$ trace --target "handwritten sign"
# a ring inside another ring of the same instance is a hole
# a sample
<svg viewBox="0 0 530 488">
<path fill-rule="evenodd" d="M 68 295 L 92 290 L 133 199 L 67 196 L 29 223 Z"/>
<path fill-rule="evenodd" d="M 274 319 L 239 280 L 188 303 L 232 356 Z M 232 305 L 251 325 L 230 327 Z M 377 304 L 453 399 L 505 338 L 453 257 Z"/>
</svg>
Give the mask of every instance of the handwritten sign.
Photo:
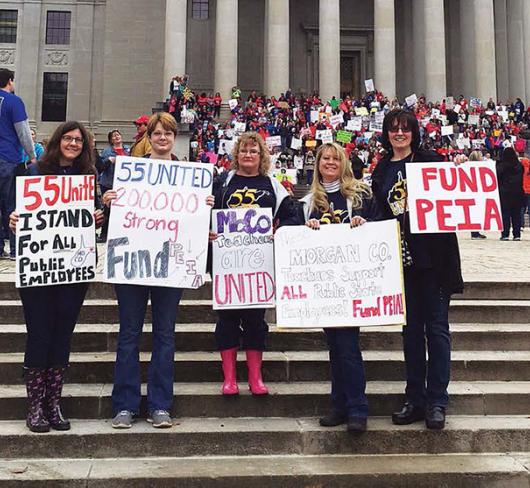
<svg viewBox="0 0 530 488">
<path fill-rule="evenodd" d="M 91 175 L 59 176 L 58 175 L 20 177 L 16 179 L 16 207 L 19 214 L 16 236 L 16 287 L 21 288 L 93 281 L 96 273 L 95 223 L 94 216 L 95 177 Z"/>
<path fill-rule="evenodd" d="M 405 98 L 405 102 L 408 107 L 412 107 L 413 106 L 417 103 L 418 99 L 416 94 L 411 94 L 411 95 Z"/>
<path fill-rule="evenodd" d="M 213 175 L 213 165 L 178 161 L 167 161 L 119 156 L 116 161 L 114 187 L 118 197 L 113 201 L 107 240 L 104 280 L 108 282 L 189 288 L 196 288 L 202 285 L 206 264 L 209 221 L 211 208 L 206 203 L 206 197 L 211 194 Z"/>
<path fill-rule="evenodd" d="M 333 134 L 331 129 L 327 129 L 323 130 L 317 130 L 316 132 L 315 139 L 320 140 L 324 143 L 328 143 L 333 142 Z"/>
<path fill-rule="evenodd" d="M 212 230 L 218 234 L 217 239 L 212 242 L 213 250 L 212 268 L 213 272 L 213 309 L 267 308 L 274 307 L 274 259 L 272 229 L 272 212 L 270 208 L 236 208 L 238 209 L 217 210 L 213 211 Z"/>
<path fill-rule="evenodd" d="M 270 136 L 266 138 L 266 144 L 269 149 L 270 150 L 274 148 L 275 147 L 279 147 L 282 145 L 281 140 L 281 136 Z"/>
<path fill-rule="evenodd" d="M 283 226 L 275 233 L 275 253 L 277 326 L 288 328 L 367 326 L 401 324 L 405 323 L 405 303 L 401 271 L 401 256 L 398 223 L 394 220 L 369 223 L 352 230 L 348 224 L 323 225 L 318 232 L 305 226 Z"/>
<path fill-rule="evenodd" d="M 291 149 L 296 150 L 300 150 L 302 147 L 302 139 L 300 138 L 293 137 L 291 141 Z"/>
<path fill-rule="evenodd" d="M 340 130 L 336 133 L 336 138 L 337 142 L 346 143 L 350 143 L 352 138 L 352 133 L 348 131 Z"/>
<path fill-rule="evenodd" d="M 228 99 L 228 104 L 231 111 L 238 107 L 238 100 L 236 99 L 230 99 L 229 101 Z"/>
<path fill-rule="evenodd" d="M 339 114 L 337 114 L 330 117 L 330 123 L 332 126 L 334 128 L 344 122 L 343 114 L 341 113 Z"/>
<path fill-rule="evenodd" d="M 442 126 L 441 129 L 441 134 L 442 136 L 446 136 L 453 135 L 454 133 L 454 127 L 451 125 L 447 125 L 449 126 Z"/>
<path fill-rule="evenodd" d="M 412 233 L 437 233 L 461 231 L 502 230 L 502 222 L 495 163 L 490 161 L 469 161 L 458 166 L 445 162 L 406 164 L 408 196 L 408 203 Z"/>
<path fill-rule="evenodd" d="M 361 131 L 362 129 L 362 117 L 356 116 L 349 120 L 346 126 L 346 129 L 350 131 Z"/>
<path fill-rule="evenodd" d="M 373 79 L 369 79 L 364 81 L 365 87 L 367 93 L 375 91 L 375 87 L 374 84 Z"/>
</svg>

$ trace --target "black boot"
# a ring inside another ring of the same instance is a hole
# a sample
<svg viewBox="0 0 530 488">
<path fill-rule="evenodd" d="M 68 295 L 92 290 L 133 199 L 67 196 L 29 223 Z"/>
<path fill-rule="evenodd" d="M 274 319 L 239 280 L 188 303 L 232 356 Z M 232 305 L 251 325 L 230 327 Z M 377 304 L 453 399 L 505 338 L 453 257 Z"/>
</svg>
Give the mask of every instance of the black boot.
<svg viewBox="0 0 530 488">
<path fill-rule="evenodd" d="M 426 420 L 426 427 L 429 429 L 440 430 L 445 427 L 445 408 L 438 406 L 434 406 L 432 407 L 428 407 L 426 411 L 425 422 Z"/>
<path fill-rule="evenodd" d="M 44 401 L 44 413 L 46 416 L 50 425 L 54 430 L 65 431 L 70 429 L 70 422 L 63 417 L 60 406 L 60 402 L 64 380 L 64 376 L 67 368 L 63 366 L 59 366 L 46 369 L 46 393 Z"/>
<path fill-rule="evenodd" d="M 412 403 L 407 402 L 404 406 L 400 412 L 396 412 L 392 414 L 392 420 L 393 424 L 398 425 L 407 425 L 423 419 L 425 418 L 425 412 L 424 408 L 414 406 Z"/>
<path fill-rule="evenodd" d="M 46 388 L 46 370 L 39 368 L 25 368 L 24 374 L 28 400 L 28 411 L 26 419 L 26 424 L 30 431 L 37 433 L 42 433 L 49 432 L 50 426 L 48 421 L 44 415 L 42 407 Z"/>
<path fill-rule="evenodd" d="M 349 418 L 348 416 L 347 431 L 350 433 L 361 433 L 367 430 L 367 417 L 358 417 L 350 416 Z"/>
<path fill-rule="evenodd" d="M 348 417 L 346 414 L 342 414 L 336 411 L 337 410 L 332 410 L 331 413 L 319 419 L 319 423 L 321 426 L 330 427 L 341 425 L 348 421 Z"/>
</svg>

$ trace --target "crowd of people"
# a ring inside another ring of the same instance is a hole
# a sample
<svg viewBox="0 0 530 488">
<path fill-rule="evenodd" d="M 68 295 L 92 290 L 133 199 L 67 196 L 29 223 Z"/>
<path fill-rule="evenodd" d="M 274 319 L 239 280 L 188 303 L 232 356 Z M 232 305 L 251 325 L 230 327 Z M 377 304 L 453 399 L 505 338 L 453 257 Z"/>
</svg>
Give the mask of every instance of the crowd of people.
<svg viewBox="0 0 530 488">
<path fill-rule="evenodd" d="M 368 221 L 395 219 L 400 222 L 405 296 L 407 313 L 402 339 L 406 368 L 406 401 L 402 409 L 392 414 L 392 423 L 402 425 L 424 420 L 428 429 L 444 429 L 451 359 L 448 316 L 451 295 L 463 291 L 458 243 L 455 233 L 412 234 L 407 203 L 406 163 L 452 159 L 456 165 L 466 163 L 467 142 L 461 149 L 458 140 L 482 141 L 471 145 L 481 157 L 487 154 L 499 159 L 498 171 L 504 226 L 501 239 L 508 239 L 506 225 L 512 225 L 515 241 L 525 190 L 523 186 L 523 167 L 517 154 L 526 150 L 518 143 L 529 119 L 524 107 L 469 104 L 462 98 L 449 109 L 447 102 L 428 104 L 420 98 L 408 109 L 376 92 L 358 100 L 331 100 L 323 105 L 317 95 L 297 98 L 289 91 L 277 100 L 251 94 L 245 105 L 235 96 L 230 120 L 220 124 L 209 113 L 198 116 L 190 148 L 202 156 L 190 158 L 215 164 L 219 171 L 206 204 L 216 208 L 233 208 L 246 205 L 237 195 L 244 191 L 263 195 L 254 205 L 270 208 L 278 225 L 304 225 L 316 231 L 321 225 L 346 224 L 355 229 Z M 108 147 L 100 156 L 83 124 L 67 121 L 56 128 L 38 162 L 21 99 L 12 99 L 14 73 L 0 69 L 0 110 L 11 104 L 19 107 L 9 132 L 0 132 L 1 142 L 9 135 L 12 152 L 8 157 L 0 150 L 1 185 L 12 185 L 17 175 L 66 175 L 87 174 L 97 176 L 103 192 L 94 192 L 94 221 L 102 228 L 117 193 L 112 189 L 113 169 L 117 156 L 128 154 L 168 161 L 177 159 L 173 151 L 178 126 L 174 115 L 163 112 L 137 118 L 135 144 L 128 148 L 117 129 L 108 133 Z M 175 328 L 182 291 L 178 288 L 115 284 L 120 321 L 112 398 L 114 428 L 130 428 L 140 413 L 139 345 L 149 297 L 153 312 L 153 338 L 147 390 L 148 420 L 156 428 L 173 426 L 170 413 L 173 399 Z M 26 424 L 32 432 L 71 429 L 60 408 L 61 393 L 69 361 L 71 339 L 89 284 L 80 283 L 19 289 L 28 330 L 24 366 L 28 405 Z M 319 422 L 325 427 L 346 424 L 349 432 L 363 432 L 367 429 L 368 407 L 366 384 L 358 327 L 326 328 L 331 370 L 331 409 Z M 215 332 L 224 378 L 221 393 L 230 397 L 238 394 L 236 363 L 238 350 L 245 349 L 250 393 L 259 397 L 269 394 L 262 376 L 262 361 L 269 331 L 263 309 L 219 311 Z M 309 183 L 308 195 L 298 203 L 271 173 L 273 165 L 289 167 L 296 157 L 303 159 L 301 170 Z M 8 216 L 13 237 L 19 220 L 12 193 L 2 193 L 2 217 Z M 182 79 L 175 81 L 182 96 L 189 89 Z M 202 159 L 204 153 L 220 156 L 215 162 Z M 30 165 L 22 161 L 23 150 L 27 153 Z M 208 237 L 211 242 L 219 237 L 211 231 Z M 452 126 L 453 135 L 442 128 Z M 474 115 L 480 122 L 469 121 Z"/>
</svg>

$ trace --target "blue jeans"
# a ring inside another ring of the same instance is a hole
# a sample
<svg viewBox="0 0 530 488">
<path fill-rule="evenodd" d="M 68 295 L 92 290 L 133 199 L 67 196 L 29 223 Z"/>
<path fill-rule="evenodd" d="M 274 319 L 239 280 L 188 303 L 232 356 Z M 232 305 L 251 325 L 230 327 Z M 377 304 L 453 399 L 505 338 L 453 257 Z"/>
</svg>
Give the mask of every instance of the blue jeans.
<svg viewBox="0 0 530 488">
<path fill-rule="evenodd" d="M 448 314 L 450 299 L 450 295 L 444 290 L 431 270 L 424 270 L 406 269 L 405 274 L 405 287 L 407 322 L 403 330 L 403 343 L 406 366 L 406 396 L 408 401 L 417 407 L 432 406 L 446 407 L 449 399 L 447 389 L 450 378 L 451 347 Z M 428 360 L 426 360 L 426 348 L 428 353 Z"/>
<path fill-rule="evenodd" d="M 5 230 L 9 234 L 10 252 L 10 256 L 15 256 L 15 235 L 9 228 L 9 216 L 15 208 L 15 174 L 17 167 L 17 165 L 0 160 L 0 209 L 2 230 Z M 4 252 L 4 242 L 3 237 L 0 240 L 0 254 Z"/>
<path fill-rule="evenodd" d="M 368 401 L 365 393 L 366 381 L 363 360 L 359 345 L 359 327 L 349 328 L 328 328 L 324 329 L 328 343 L 331 372 L 331 393 L 332 409 L 338 413 L 350 416 L 367 418 L 368 414 Z"/>
<path fill-rule="evenodd" d="M 173 401 L 173 380 L 174 376 L 175 328 L 177 309 L 182 293 L 181 289 L 165 287 L 154 287 L 139 285 L 116 284 L 115 289 L 118 301 L 120 322 L 112 399 L 114 415 L 122 410 L 128 410 L 136 414 L 140 412 L 141 388 L 139 353 L 139 345 L 149 296 L 151 297 L 153 330 L 152 355 L 148 370 L 147 405 L 149 412 L 160 409 L 170 411 Z"/>
</svg>

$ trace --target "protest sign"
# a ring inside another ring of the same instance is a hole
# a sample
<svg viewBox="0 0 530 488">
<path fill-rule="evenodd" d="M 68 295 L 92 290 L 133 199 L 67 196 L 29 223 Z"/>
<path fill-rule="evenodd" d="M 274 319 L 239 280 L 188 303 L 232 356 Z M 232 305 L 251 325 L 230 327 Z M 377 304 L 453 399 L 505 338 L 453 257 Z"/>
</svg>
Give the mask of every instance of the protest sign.
<svg viewBox="0 0 530 488">
<path fill-rule="evenodd" d="M 480 98 L 475 97 L 471 97 L 470 100 L 470 106 L 474 108 L 479 108 L 482 106 L 482 102 Z"/>
<path fill-rule="evenodd" d="M 213 175 L 213 166 L 199 163 L 126 157 L 119 156 L 116 161 L 114 186 L 117 196 L 112 205 L 106 250 L 106 263 L 104 269 L 104 280 L 108 282 L 187 288 L 196 288 L 202 285 L 206 266 L 209 221 L 211 208 L 206 203 L 206 197 L 211 194 Z"/>
<path fill-rule="evenodd" d="M 364 107 L 357 107 L 355 108 L 355 112 L 357 116 L 368 116 L 369 114 L 367 108 L 363 106 Z"/>
<path fill-rule="evenodd" d="M 401 270 L 402 263 L 398 224 L 394 219 L 381 222 L 368 223 L 353 229 L 347 224 L 322 225 L 317 232 L 305 226 L 283 226 L 275 233 L 275 254 L 277 321 L 279 327 L 325 327 L 372 326 L 405 323 L 405 306 Z"/>
<path fill-rule="evenodd" d="M 274 259 L 272 229 L 273 225 L 272 212 L 270 208 L 233 208 L 235 209 L 217 210 L 212 211 L 212 230 L 218 234 L 217 239 L 212 242 L 212 269 L 213 309 L 274 308 Z"/>
<path fill-rule="evenodd" d="M 221 139 L 219 142 L 218 154 L 221 155 L 227 154 L 231 154 L 232 151 L 235 144 L 235 141 L 226 139 Z"/>
<path fill-rule="evenodd" d="M 362 129 L 362 117 L 356 116 L 349 120 L 346 126 L 346 129 L 350 131 L 361 131 Z"/>
<path fill-rule="evenodd" d="M 450 126 L 442 126 L 441 129 L 441 135 L 444 136 L 449 136 L 454 134 L 454 129 L 452 125 L 448 125 Z"/>
<path fill-rule="evenodd" d="M 317 143 L 317 141 L 315 140 L 308 140 L 305 142 L 305 146 L 309 148 L 311 148 L 316 147 Z"/>
<path fill-rule="evenodd" d="M 441 113 L 439 109 L 436 109 L 434 107 L 431 111 L 432 118 L 436 118 L 437 119 L 439 118 Z"/>
<path fill-rule="evenodd" d="M 310 113 L 310 121 L 313 123 L 317 122 L 319 119 L 319 111 L 317 110 L 312 110 Z"/>
<path fill-rule="evenodd" d="M 417 103 L 418 99 L 416 95 L 417 94 L 411 94 L 411 95 L 405 98 L 405 102 L 408 107 L 412 107 L 413 106 Z"/>
<path fill-rule="evenodd" d="M 346 143 L 350 143 L 352 138 L 352 133 L 347 131 L 341 130 L 339 130 L 336 135 L 336 140 L 337 142 Z"/>
<path fill-rule="evenodd" d="M 480 150 L 482 147 L 484 141 L 482 140 L 484 139 L 473 139 L 475 140 L 471 141 L 473 149 Z"/>
<path fill-rule="evenodd" d="M 367 93 L 375 91 L 375 87 L 374 84 L 373 79 L 369 79 L 364 81 L 365 87 Z"/>
<path fill-rule="evenodd" d="M 320 140 L 324 143 L 334 142 L 333 141 L 333 136 L 332 131 L 331 129 L 328 129 L 324 130 L 317 130 L 316 132 L 315 139 Z"/>
<path fill-rule="evenodd" d="M 297 184 L 297 170 L 292 168 L 288 169 L 289 168 L 272 168 L 271 171 L 271 175 L 275 178 L 280 182 L 286 180 L 293 184 Z"/>
<path fill-rule="evenodd" d="M 304 160 L 303 156 L 301 156 L 295 155 L 293 160 L 295 169 L 299 169 L 299 170 L 303 169 L 303 164 Z"/>
<path fill-rule="evenodd" d="M 337 125 L 338 125 L 343 123 L 344 121 L 343 115 L 342 113 L 340 114 L 334 115 L 330 117 L 330 122 L 334 129 Z"/>
<path fill-rule="evenodd" d="M 266 138 L 266 144 L 269 149 L 270 150 L 274 148 L 275 147 L 280 147 L 281 145 L 281 136 L 270 136 Z"/>
<path fill-rule="evenodd" d="M 291 149 L 296 150 L 297 150 L 301 149 L 302 145 L 302 140 L 299 138 L 293 137 L 291 143 Z"/>
<path fill-rule="evenodd" d="M 479 115 L 469 115 L 468 117 L 468 121 L 467 121 L 469 125 L 477 125 L 479 122 Z"/>
<path fill-rule="evenodd" d="M 499 111 L 498 114 L 501 118 L 503 122 L 509 122 L 509 113 L 506 109 L 505 111 Z"/>
<path fill-rule="evenodd" d="M 370 131 L 375 132 L 382 132 L 384 118 L 384 114 L 385 115 L 383 111 L 379 111 L 372 114 L 370 121 Z"/>
<path fill-rule="evenodd" d="M 217 163 L 218 155 L 213 152 L 209 152 L 211 151 L 207 152 L 206 153 L 207 158 L 208 156 L 208 161 L 213 164 Z"/>
<path fill-rule="evenodd" d="M 366 141 L 370 141 L 371 137 L 372 139 L 373 133 L 373 132 L 368 131 L 364 133 L 363 136 Z"/>
<path fill-rule="evenodd" d="M 452 96 L 448 96 L 446 99 L 446 109 L 450 110 L 451 109 L 454 107 L 454 97 Z"/>
<path fill-rule="evenodd" d="M 238 134 L 241 134 L 245 132 L 246 130 L 246 123 L 244 122 L 234 122 L 234 132 Z"/>
<path fill-rule="evenodd" d="M 228 103 L 230 110 L 234 110 L 238 105 L 238 100 L 236 99 L 232 99 L 228 100 Z"/>
<path fill-rule="evenodd" d="M 502 230 L 502 222 L 495 163 L 489 159 L 488 161 L 469 161 L 458 166 L 445 162 L 421 163 L 408 163 L 406 167 L 408 196 L 408 203 L 412 233 L 437 233 L 461 231 Z"/>
<path fill-rule="evenodd" d="M 16 288 L 29 287 L 85 282 L 94 280 L 96 271 L 95 223 L 94 219 L 95 177 L 91 175 L 60 176 L 52 175 L 21 177 L 16 179 L 16 207 L 19 214 L 16 236 Z"/>
<path fill-rule="evenodd" d="M 454 107 L 454 112 L 459 113 L 461 108 L 461 105 L 457 104 Z"/>
</svg>

